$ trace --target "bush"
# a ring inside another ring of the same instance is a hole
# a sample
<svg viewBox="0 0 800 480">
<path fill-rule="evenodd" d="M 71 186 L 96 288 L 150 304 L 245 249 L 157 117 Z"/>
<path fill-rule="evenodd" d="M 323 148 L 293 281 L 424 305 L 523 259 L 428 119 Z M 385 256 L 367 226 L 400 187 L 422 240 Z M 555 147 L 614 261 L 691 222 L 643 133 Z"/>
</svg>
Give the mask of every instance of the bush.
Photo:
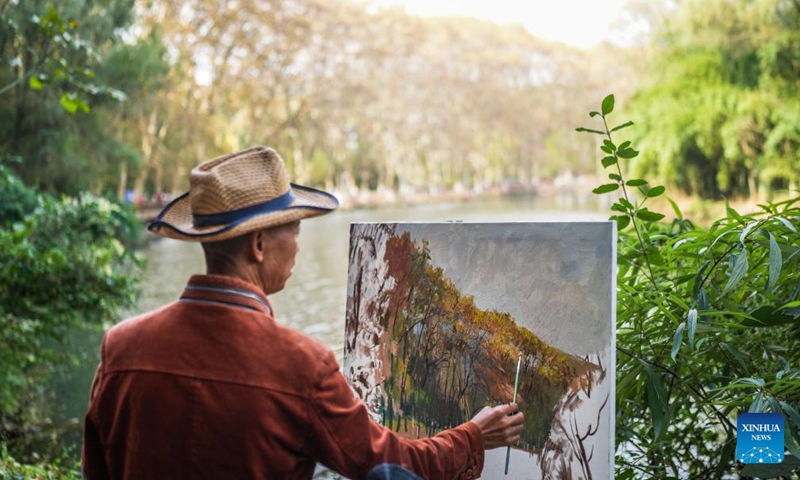
<svg viewBox="0 0 800 480">
<path fill-rule="evenodd" d="M 141 261 L 118 240 L 135 220 L 118 206 L 105 200 L 88 195 L 60 200 L 33 192 L 3 168 L 0 172 L 0 197 L 18 199 L 14 205 L 5 204 L 3 222 L 0 228 L 0 378 L 0 441 L 11 449 L 14 456 L 26 460 L 36 437 L 51 431 L 46 382 L 62 365 L 73 360 L 66 345 L 67 334 L 84 329 L 100 329 L 118 318 L 122 308 L 134 306 L 137 288 L 136 271 Z"/>
<path fill-rule="evenodd" d="M 0 204 L 0 227 L 7 227 L 16 222 L 23 220 L 26 215 L 35 209 L 37 202 L 37 195 L 33 190 L 24 185 L 22 181 L 4 164 L 3 160 L 8 161 L 10 159 L 0 159 L 0 191 L 3 200 Z M 1 151 L 0 155 L 4 155 Z"/>
<path fill-rule="evenodd" d="M 4 446 L 0 448 L 0 479 L 9 480 L 80 480 L 82 477 L 79 470 L 62 466 L 57 463 L 51 464 L 28 465 L 19 463 L 12 457 L 8 453 L 7 449 Z"/>
<path fill-rule="evenodd" d="M 800 216 L 800 196 L 775 204 L 760 205 L 757 213 L 744 215 L 728 207 L 726 216 L 713 222 L 708 229 L 699 228 L 686 218 L 671 199 L 675 220 L 663 224 L 664 215 L 646 207 L 665 192 L 664 186 L 652 186 L 643 179 L 625 179 L 623 164 L 639 155 L 629 141 L 614 143 L 612 133 L 632 125 L 631 121 L 610 129 L 607 120 L 614 107 L 614 96 L 607 96 L 600 111 L 589 114 L 602 120 L 602 130 L 578 129 L 603 136 L 603 165 L 611 182 L 594 189 L 595 194 L 621 194 L 611 208 L 619 228 L 617 295 L 617 478 L 720 478 L 731 472 L 761 477 L 757 464 L 740 471 L 734 457 L 737 415 L 746 412 L 777 412 L 785 416 L 787 457 L 782 474 L 790 476 L 794 458 L 800 458 L 800 415 L 797 408 L 800 401 L 800 236 L 797 227 Z"/>
</svg>

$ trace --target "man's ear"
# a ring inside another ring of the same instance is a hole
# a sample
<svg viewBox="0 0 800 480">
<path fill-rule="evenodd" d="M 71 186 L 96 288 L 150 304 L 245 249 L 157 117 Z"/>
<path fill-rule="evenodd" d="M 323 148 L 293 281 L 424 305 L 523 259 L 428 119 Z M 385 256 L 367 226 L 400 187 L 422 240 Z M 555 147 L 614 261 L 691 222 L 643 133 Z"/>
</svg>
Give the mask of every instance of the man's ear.
<svg viewBox="0 0 800 480">
<path fill-rule="evenodd" d="M 267 244 L 267 238 L 266 231 L 262 229 L 249 233 L 247 252 L 251 259 L 252 260 L 258 263 L 262 263 L 266 256 Z"/>
</svg>

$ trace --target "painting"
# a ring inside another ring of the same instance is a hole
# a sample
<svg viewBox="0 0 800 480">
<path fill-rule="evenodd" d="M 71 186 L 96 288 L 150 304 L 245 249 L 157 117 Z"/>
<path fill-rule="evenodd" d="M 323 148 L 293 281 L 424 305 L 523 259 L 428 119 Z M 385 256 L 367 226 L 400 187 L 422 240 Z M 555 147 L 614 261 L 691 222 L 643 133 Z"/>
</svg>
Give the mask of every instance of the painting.
<svg viewBox="0 0 800 480">
<path fill-rule="evenodd" d="M 512 448 L 508 475 L 504 474 L 506 448 L 487 451 L 482 478 L 577 480 L 605 479 L 613 477 L 614 397 L 614 311 L 615 225 L 609 222 L 547 223 L 452 223 L 367 223 L 351 225 L 345 341 L 344 373 L 356 394 L 366 403 L 375 421 L 408 438 L 429 436 L 467 421 L 483 407 L 512 402 L 517 366 L 519 362 L 519 389 L 515 399 L 526 417 L 521 441 Z"/>
</svg>

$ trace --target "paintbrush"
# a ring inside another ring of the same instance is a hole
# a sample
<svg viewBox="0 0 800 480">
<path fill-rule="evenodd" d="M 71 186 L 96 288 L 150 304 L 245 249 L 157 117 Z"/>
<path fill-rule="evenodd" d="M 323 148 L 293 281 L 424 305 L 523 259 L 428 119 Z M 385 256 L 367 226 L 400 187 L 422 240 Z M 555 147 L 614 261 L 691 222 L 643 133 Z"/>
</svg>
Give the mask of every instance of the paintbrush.
<svg viewBox="0 0 800 480">
<path fill-rule="evenodd" d="M 512 400 L 512 403 L 515 403 L 518 393 L 519 380 L 521 364 L 521 354 L 519 354 L 516 369 L 514 389 Z M 511 448 L 509 445 L 507 448 L 507 452 L 505 466 L 505 475 L 509 474 L 508 473 L 510 454 Z"/>
</svg>

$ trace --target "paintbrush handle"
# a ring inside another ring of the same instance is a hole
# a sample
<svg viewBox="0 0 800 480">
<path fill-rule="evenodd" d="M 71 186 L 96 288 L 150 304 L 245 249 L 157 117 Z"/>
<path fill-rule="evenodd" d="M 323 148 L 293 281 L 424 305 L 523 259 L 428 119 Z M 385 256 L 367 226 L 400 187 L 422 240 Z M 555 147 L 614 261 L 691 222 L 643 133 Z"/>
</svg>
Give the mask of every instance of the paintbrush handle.
<svg viewBox="0 0 800 480">
<path fill-rule="evenodd" d="M 521 355 L 520 355 L 517 362 L 515 378 L 514 391 L 511 403 L 515 403 L 518 393 L 519 380 L 521 364 Z M 505 475 L 509 474 L 508 473 L 509 464 L 511 447 L 509 445 L 507 448 L 507 452 L 505 464 Z"/>
</svg>

